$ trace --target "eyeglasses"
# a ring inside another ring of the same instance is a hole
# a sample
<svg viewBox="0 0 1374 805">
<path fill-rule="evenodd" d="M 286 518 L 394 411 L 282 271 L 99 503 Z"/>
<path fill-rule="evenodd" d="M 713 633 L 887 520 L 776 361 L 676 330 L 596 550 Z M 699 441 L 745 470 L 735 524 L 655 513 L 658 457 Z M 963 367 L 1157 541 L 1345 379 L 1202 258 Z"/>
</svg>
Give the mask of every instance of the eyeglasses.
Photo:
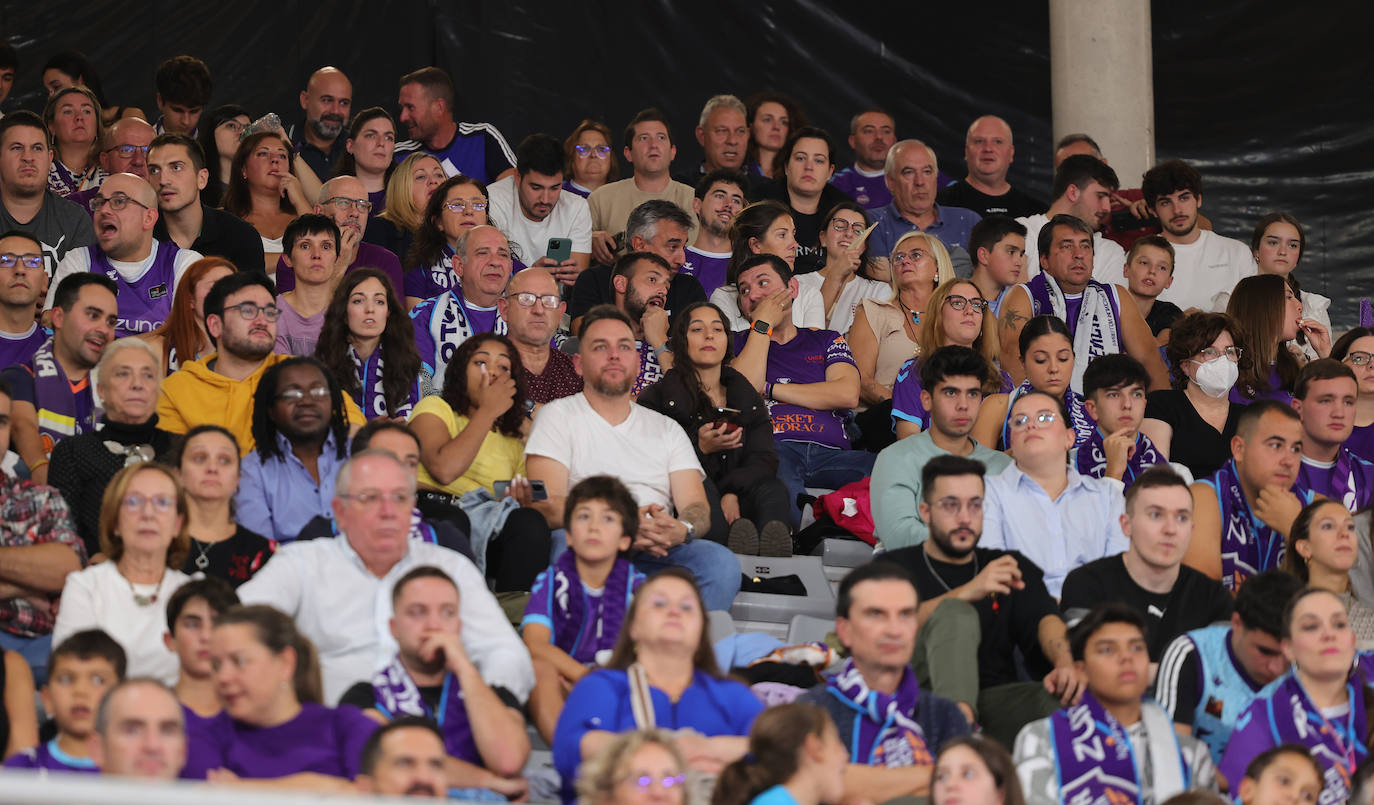
<svg viewBox="0 0 1374 805">
<path fill-rule="evenodd" d="M 261 312 L 269 322 L 276 322 L 282 310 L 274 304 L 263 306 L 250 302 L 244 302 L 236 305 L 224 307 L 224 313 L 231 309 L 236 310 L 243 319 L 250 321 L 256 318 Z"/>
<path fill-rule="evenodd" d="M 139 494 L 129 494 L 122 499 L 122 505 L 126 511 L 135 512 L 142 511 L 147 504 L 151 503 L 157 512 L 165 513 L 173 510 L 177 502 L 176 498 L 163 495 L 149 497 Z"/>
<path fill-rule="evenodd" d="M 1243 354 L 1243 348 L 1235 346 L 1228 347 L 1223 350 L 1218 350 L 1214 347 L 1208 346 L 1198 352 L 1207 362 L 1224 356 L 1233 363 L 1237 363 Z"/>
<path fill-rule="evenodd" d="M 282 402 L 287 402 L 294 405 L 299 403 L 305 399 L 307 395 L 314 400 L 323 400 L 329 397 L 331 393 L 330 389 L 326 386 L 314 386 L 307 390 L 296 388 L 289 389 L 276 395 L 276 400 Z"/>
<path fill-rule="evenodd" d="M 979 514 L 983 508 L 983 500 L 979 498 L 973 498 L 966 501 L 962 501 L 954 497 L 946 497 L 937 501 L 932 505 L 948 515 L 956 515 L 962 510 L 966 509 L 971 514 Z"/>
<path fill-rule="evenodd" d="M 355 199 L 344 197 L 332 197 L 325 202 L 322 206 L 327 205 L 334 205 L 343 210 L 354 208 L 363 213 L 368 213 L 373 207 L 372 201 L 365 199 Z"/>
<path fill-rule="evenodd" d="M 105 150 L 104 153 L 116 152 L 120 157 L 127 159 L 133 157 L 136 152 L 146 157 L 151 146 L 140 146 L 125 144 L 114 146 Z"/>
<path fill-rule="evenodd" d="M 685 784 L 686 774 L 667 775 L 659 777 L 651 775 L 635 775 L 631 774 L 621 779 L 622 782 L 628 782 L 643 792 L 656 785 L 666 790 L 670 790 Z"/>
<path fill-rule="evenodd" d="M 929 257 L 930 253 L 921 249 L 914 249 L 909 252 L 897 252 L 891 256 L 891 263 L 898 266 L 910 263 L 914 263 Z"/>
<path fill-rule="evenodd" d="M 488 203 L 483 200 L 477 200 L 469 202 L 461 200 L 456 200 L 443 203 L 442 207 L 453 213 L 459 213 L 463 212 L 470 207 L 473 211 L 485 211 L 488 207 Z"/>
<path fill-rule="evenodd" d="M 599 159 L 605 159 L 609 157 L 611 151 L 611 147 L 605 145 L 592 147 L 592 146 L 579 145 L 573 146 L 578 159 L 594 158 Z"/>
<path fill-rule="evenodd" d="M 1371 363 L 1374 358 L 1374 354 L 1360 351 L 1348 352 L 1343 361 L 1356 366 L 1365 366 Z M 0 266 L 4 265 L 3 260 L 6 255 L 0 255 Z"/>
<path fill-rule="evenodd" d="M 143 208 L 144 209 L 150 209 L 148 206 L 122 193 L 116 193 L 113 197 L 107 198 L 98 195 L 90 199 L 88 203 L 89 209 L 93 212 L 97 212 L 107 204 L 115 211 L 122 211 L 131 203 Z"/>
<path fill-rule="evenodd" d="M 1058 420 L 1058 416 L 1055 412 L 1043 411 L 1035 415 L 1023 414 L 1015 416 L 1011 420 L 1011 427 L 1015 430 L 1022 430 L 1029 426 L 1032 421 L 1037 423 L 1037 427 L 1051 424 Z"/>
<path fill-rule="evenodd" d="M 522 307 L 533 307 L 538 300 L 546 309 L 556 309 L 561 302 L 560 296 L 554 294 L 544 295 L 538 295 L 528 292 L 519 292 L 507 298 L 512 298 Z"/>
<path fill-rule="evenodd" d="M 949 295 L 946 300 L 950 307 L 956 311 L 960 311 L 964 310 L 966 306 L 971 306 L 974 311 L 982 313 L 986 308 L 987 304 L 985 300 L 979 297 L 968 298 L 958 295 Z"/>
<path fill-rule="evenodd" d="M 0 255 L 0 268 L 7 269 L 12 269 L 21 264 L 25 268 L 34 270 L 43 268 L 43 256 L 40 254 L 27 254 L 19 255 L 12 253 L 4 253 Z"/>
<path fill-rule="evenodd" d="M 858 221 L 849 223 L 839 218 L 834 218 L 829 227 L 836 232 L 841 233 L 847 232 L 857 236 L 861 234 L 867 227 L 863 221 Z"/>
<path fill-rule="evenodd" d="M 374 490 L 364 490 L 354 494 L 337 494 L 339 498 L 352 501 L 360 506 L 369 507 L 378 504 L 384 500 L 398 507 L 410 508 L 414 501 L 414 493 L 397 491 L 385 492 Z"/>
</svg>

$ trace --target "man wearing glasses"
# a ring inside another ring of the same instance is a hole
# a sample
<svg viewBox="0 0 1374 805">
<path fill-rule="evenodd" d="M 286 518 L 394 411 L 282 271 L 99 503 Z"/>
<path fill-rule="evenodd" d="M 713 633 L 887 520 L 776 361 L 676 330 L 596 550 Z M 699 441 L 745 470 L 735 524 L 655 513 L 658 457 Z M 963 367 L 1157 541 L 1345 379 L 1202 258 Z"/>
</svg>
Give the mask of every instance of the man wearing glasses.
<svg viewBox="0 0 1374 805">
<path fill-rule="evenodd" d="M 35 320 L 36 305 L 42 297 L 46 283 L 42 246 L 34 236 L 15 230 L 0 236 L 0 368 L 28 362 L 47 336 Z"/>
<path fill-rule="evenodd" d="M 236 266 L 247 268 L 263 265 L 264 256 L 261 238 L 253 227 L 239 217 L 202 203 L 200 195 L 210 178 L 202 148 L 196 140 L 181 134 L 162 134 L 152 141 L 147 154 L 147 178 L 157 195 L 160 214 L 153 231 L 154 239 L 175 243 L 181 249 L 191 249 L 203 255 L 226 258 Z"/>
<path fill-rule="evenodd" d="M 156 136 L 154 128 L 141 118 L 129 117 L 118 120 L 106 131 L 99 159 L 100 166 L 105 175 L 128 173 L 147 179 L 147 156 L 150 144 Z M 98 186 L 71 194 L 68 198 L 89 212 L 89 201 L 98 193 Z"/>
<path fill-rule="evenodd" d="M 89 271 L 103 274 L 117 283 L 120 316 L 116 331 L 118 337 L 148 333 L 160 326 L 170 313 L 173 294 L 177 283 L 189 265 L 202 257 L 197 251 L 179 248 L 175 243 L 155 240 L 153 232 L 158 216 L 156 194 L 145 180 L 131 173 L 109 175 L 89 203 L 97 235 L 97 245 L 69 252 L 58 266 L 53 286 L 67 275 Z M 48 306 L 52 305 L 55 286 L 49 293 Z"/>
<path fill-rule="evenodd" d="M 255 447 L 252 419 L 256 389 L 265 369 L 292 357 L 273 353 L 277 334 L 276 322 L 281 312 L 275 301 L 275 287 L 264 274 L 254 271 L 242 271 L 222 278 L 212 286 L 204 301 L 206 330 L 218 350 L 202 359 L 185 362 L 163 382 L 158 403 L 159 428 L 180 434 L 199 424 L 217 424 L 234 433 L 244 456 Z M 350 396 L 345 395 L 343 401 L 351 426 L 362 426 L 364 417 Z"/>
<path fill-rule="evenodd" d="M 528 266 L 548 268 L 559 282 L 571 285 L 590 263 L 592 224 L 591 213 L 586 200 L 574 193 L 562 189 L 564 160 L 561 142 L 546 134 L 533 134 L 522 141 L 517 149 L 516 175 L 499 180 L 488 186 L 489 204 L 488 212 L 491 222 L 508 235 Z M 568 254 L 555 254 L 551 249 L 553 239 L 570 242 Z"/>
<path fill-rule="evenodd" d="M 507 322 L 508 336 L 515 345 L 520 355 L 528 398 L 538 405 L 583 391 L 583 377 L 577 373 L 571 356 L 551 347 L 551 340 L 567 307 L 558 296 L 558 283 L 547 268 L 527 268 L 511 277 L 502 296 L 497 303 L 499 316 Z"/>
<path fill-rule="evenodd" d="M 402 269 L 397 255 L 383 247 L 363 240 L 372 206 L 365 187 L 355 176 L 338 176 L 323 184 L 314 212 L 332 218 L 341 233 L 337 263 L 346 266 L 344 274 L 360 267 L 376 268 L 388 276 L 398 297 L 403 296 L 404 286 Z M 286 264 L 284 256 L 278 260 L 275 278 L 278 293 L 285 293 L 296 287 L 295 269 Z"/>
<path fill-rule="evenodd" d="M 1009 419 L 1013 464 L 997 475 L 986 478 L 986 498 L 983 509 L 983 547 L 1018 551 L 1042 569 L 1048 592 L 1058 598 L 1068 571 L 1093 560 L 1120 553 L 1130 547 L 1120 524 L 1124 508 L 1123 485 L 1119 480 L 1081 475 L 1067 464 L 1067 454 L 1076 439 L 1062 401 L 1038 391 L 1029 391 L 1014 401 Z"/>
<path fill-rule="evenodd" d="M 356 682 L 370 679 L 399 649 L 389 627 L 394 585 L 416 567 L 433 565 L 446 573 L 461 590 L 458 613 L 463 649 L 481 676 L 507 704 L 518 707 L 531 692 L 535 679 L 530 656 L 496 601 L 477 566 L 456 551 L 409 537 L 416 490 L 414 474 L 390 451 L 369 448 L 351 456 L 338 472 L 331 508 L 338 527 L 338 536 L 294 542 L 282 547 L 252 579 L 237 590 L 244 603 L 269 604 L 292 616 L 298 627 L 319 649 L 325 701 L 335 702 Z"/>
</svg>

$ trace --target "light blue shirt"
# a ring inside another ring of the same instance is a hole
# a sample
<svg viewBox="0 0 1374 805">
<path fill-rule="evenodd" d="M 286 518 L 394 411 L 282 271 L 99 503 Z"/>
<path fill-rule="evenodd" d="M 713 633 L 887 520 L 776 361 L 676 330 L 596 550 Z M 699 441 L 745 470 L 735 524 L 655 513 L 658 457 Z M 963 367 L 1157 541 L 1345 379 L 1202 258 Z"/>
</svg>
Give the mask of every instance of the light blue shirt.
<svg viewBox="0 0 1374 805">
<path fill-rule="evenodd" d="M 1124 512 L 1124 486 L 1114 478 L 1095 479 L 1067 467 L 1068 485 L 1055 501 L 1037 483 L 1012 464 L 1000 473 L 986 477 L 983 531 L 978 547 L 1019 551 L 1043 570 L 1046 587 L 1055 598 L 1059 598 L 1064 579 L 1070 570 L 1094 560 L 1124 552 L 1129 544 L 1120 526 L 1120 517 Z"/>
<path fill-rule="evenodd" d="M 283 542 L 294 541 L 304 526 L 315 516 L 332 517 L 331 501 L 335 492 L 336 475 L 346 458 L 338 458 L 335 438 L 331 430 L 326 439 L 318 463 L 320 482 L 316 483 L 302 462 L 292 451 L 290 442 L 280 433 L 276 434 L 277 444 L 284 457 L 264 461 L 256 448 L 241 461 L 241 475 L 235 502 L 237 523 L 268 538 Z"/>
<path fill-rule="evenodd" d="M 972 227 L 982 219 L 978 213 L 967 209 L 936 204 L 934 208 L 935 221 L 923 230 L 902 216 L 894 202 L 871 213 L 877 226 L 868 240 L 870 255 L 887 259 L 901 236 L 914 231 L 922 231 L 934 236 L 944 244 L 949 253 L 956 276 L 971 277 L 972 261 L 966 249 Z"/>
</svg>

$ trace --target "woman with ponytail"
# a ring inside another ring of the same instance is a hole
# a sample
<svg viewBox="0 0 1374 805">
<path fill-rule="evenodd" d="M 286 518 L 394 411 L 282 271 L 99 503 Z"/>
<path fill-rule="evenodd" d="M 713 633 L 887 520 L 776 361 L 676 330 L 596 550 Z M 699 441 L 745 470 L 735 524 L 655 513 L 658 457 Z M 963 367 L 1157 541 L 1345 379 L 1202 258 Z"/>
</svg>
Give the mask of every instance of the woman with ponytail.
<svg viewBox="0 0 1374 805">
<path fill-rule="evenodd" d="M 221 723 L 203 742 L 213 745 L 191 747 L 210 761 L 207 779 L 213 783 L 229 783 L 252 778 L 259 787 L 269 780 L 274 786 L 324 791 L 351 791 L 351 780 L 358 774 L 363 745 L 378 725 L 353 706 L 324 707 L 318 655 L 312 643 L 297 630 L 292 618 L 267 605 L 250 605 L 231 608 L 216 620 L 210 647 L 216 693 L 224 709 Z"/>
<path fill-rule="evenodd" d="M 840 740 L 834 723 L 825 710 L 810 704 L 793 703 L 766 709 L 756 719 L 750 733 L 748 754 L 727 766 L 720 774 L 710 805 L 836 805 L 844 799 L 844 774 L 849 761 L 849 751 Z"/>
</svg>

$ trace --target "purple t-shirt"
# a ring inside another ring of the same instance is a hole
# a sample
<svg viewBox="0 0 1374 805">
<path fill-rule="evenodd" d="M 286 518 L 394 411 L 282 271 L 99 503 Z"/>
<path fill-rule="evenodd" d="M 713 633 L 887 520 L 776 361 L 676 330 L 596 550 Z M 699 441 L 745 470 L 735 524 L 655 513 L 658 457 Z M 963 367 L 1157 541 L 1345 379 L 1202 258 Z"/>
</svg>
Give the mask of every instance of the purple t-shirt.
<svg viewBox="0 0 1374 805">
<path fill-rule="evenodd" d="M 1242 395 L 1240 388 L 1242 384 L 1239 382 L 1230 390 L 1228 401 L 1242 405 L 1246 405 L 1259 400 L 1276 400 L 1285 405 L 1292 405 L 1292 393 L 1282 388 L 1282 379 L 1276 364 L 1271 364 L 1268 376 L 1268 390 L 1260 393 L 1253 399 Z"/>
<path fill-rule="evenodd" d="M 368 193 L 368 199 L 372 205 L 368 215 L 369 221 L 384 212 L 386 208 L 386 188 L 381 190 Z"/>
<path fill-rule="evenodd" d="M 922 388 L 917 361 L 913 358 L 906 361 L 897 372 L 892 394 L 892 415 L 894 419 L 900 419 L 915 423 L 924 431 L 929 428 L 929 412 L 922 403 L 921 396 Z"/>
<path fill-rule="evenodd" d="M 50 335 L 35 323 L 27 334 L 16 335 L 0 332 L 0 369 L 19 364 L 26 364 L 31 361 L 35 352 Z"/>
<path fill-rule="evenodd" d="M 562 183 L 562 188 L 583 198 L 588 198 L 591 192 L 592 191 L 586 189 L 575 183 L 569 178 Z"/>
<path fill-rule="evenodd" d="M 401 295 L 404 289 L 404 280 L 399 258 L 386 248 L 366 242 L 360 242 L 356 259 L 347 267 L 345 274 L 364 267 L 379 269 L 390 279 L 396 294 Z M 287 266 L 283 257 L 279 257 L 276 268 L 275 282 L 278 293 L 283 293 L 295 289 L 296 281 L 293 268 Z"/>
<path fill-rule="evenodd" d="M 885 175 L 880 171 L 877 176 L 866 176 L 859 172 L 853 165 L 834 174 L 831 184 L 849 195 L 864 208 L 870 210 L 881 208 L 891 203 L 892 197 L 885 181 Z"/>
<path fill-rule="evenodd" d="M 281 312 L 277 324 L 277 333 L 275 347 L 275 352 L 299 356 L 313 356 L 318 342 L 324 319 L 324 309 L 310 317 L 303 316 L 279 295 L 276 301 Z"/>
<path fill-rule="evenodd" d="M 1369 461 L 1374 461 L 1374 424 L 1364 426 L 1354 426 L 1351 437 L 1343 444 L 1346 448 L 1359 457 Z"/>
<path fill-rule="evenodd" d="M 223 712 L 211 717 L 204 717 L 182 704 L 187 740 L 187 756 L 185 764 L 179 776 L 183 779 L 206 780 L 207 772 L 222 765 L 221 753 L 219 749 L 219 736 L 232 731 L 231 719 Z"/>
<path fill-rule="evenodd" d="M 712 292 L 726 283 L 726 272 L 730 258 L 729 254 L 719 254 L 704 252 L 690 246 L 685 249 L 686 261 L 679 271 L 683 274 L 696 278 L 709 299 Z"/>
<path fill-rule="evenodd" d="M 162 325 L 170 314 L 172 297 L 175 286 L 175 262 L 180 249 L 172 241 L 157 241 L 153 263 L 136 283 L 128 283 L 110 263 L 104 252 L 96 246 L 86 246 L 92 273 L 103 273 L 118 285 L 116 337 L 122 337 L 149 333 Z"/>
<path fill-rule="evenodd" d="M 279 726 L 260 728 L 225 719 L 216 722 L 209 735 L 197 738 L 202 745 L 188 750 L 188 754 L 196 754 L 208 768 L 225 768 L 245 779 L 273 779 L 304 772 L 309 772 L 350 779 L 355 778 L 359 771 L 363 744 L 380 725 L 349 704 L 334 708 L 306 702 L 296 717 Z"/>
<path fill-rule="evenodd" d="M 792 383 L 807 384 L 825 382 L 828 367 L 835 364 L 856 365 L 844 336 L 834 331 L 821 329 L 801 329 L 788 344 L 771 343 L 766 368 L 766 380 L 773 384 Z M 769 399 L 767 403 L 776 440 L 806 442 L 844 449 L 852 447 L 844 429 L 848 409 L 822 411 Z M 734 333 L 734 347 L 736 354 L 745 346 L 750 330 Z"/>
<path fill-rule="evenodd" d="M 51 771 L 98 774 L 100 770 L 91 758 L 76 758 L 66 754 L 58 747 L 57 738 L 22 751 L 6 760 L 3 764 L 4 768 L 19 769 L 39 769 Z"/>
</svg>

